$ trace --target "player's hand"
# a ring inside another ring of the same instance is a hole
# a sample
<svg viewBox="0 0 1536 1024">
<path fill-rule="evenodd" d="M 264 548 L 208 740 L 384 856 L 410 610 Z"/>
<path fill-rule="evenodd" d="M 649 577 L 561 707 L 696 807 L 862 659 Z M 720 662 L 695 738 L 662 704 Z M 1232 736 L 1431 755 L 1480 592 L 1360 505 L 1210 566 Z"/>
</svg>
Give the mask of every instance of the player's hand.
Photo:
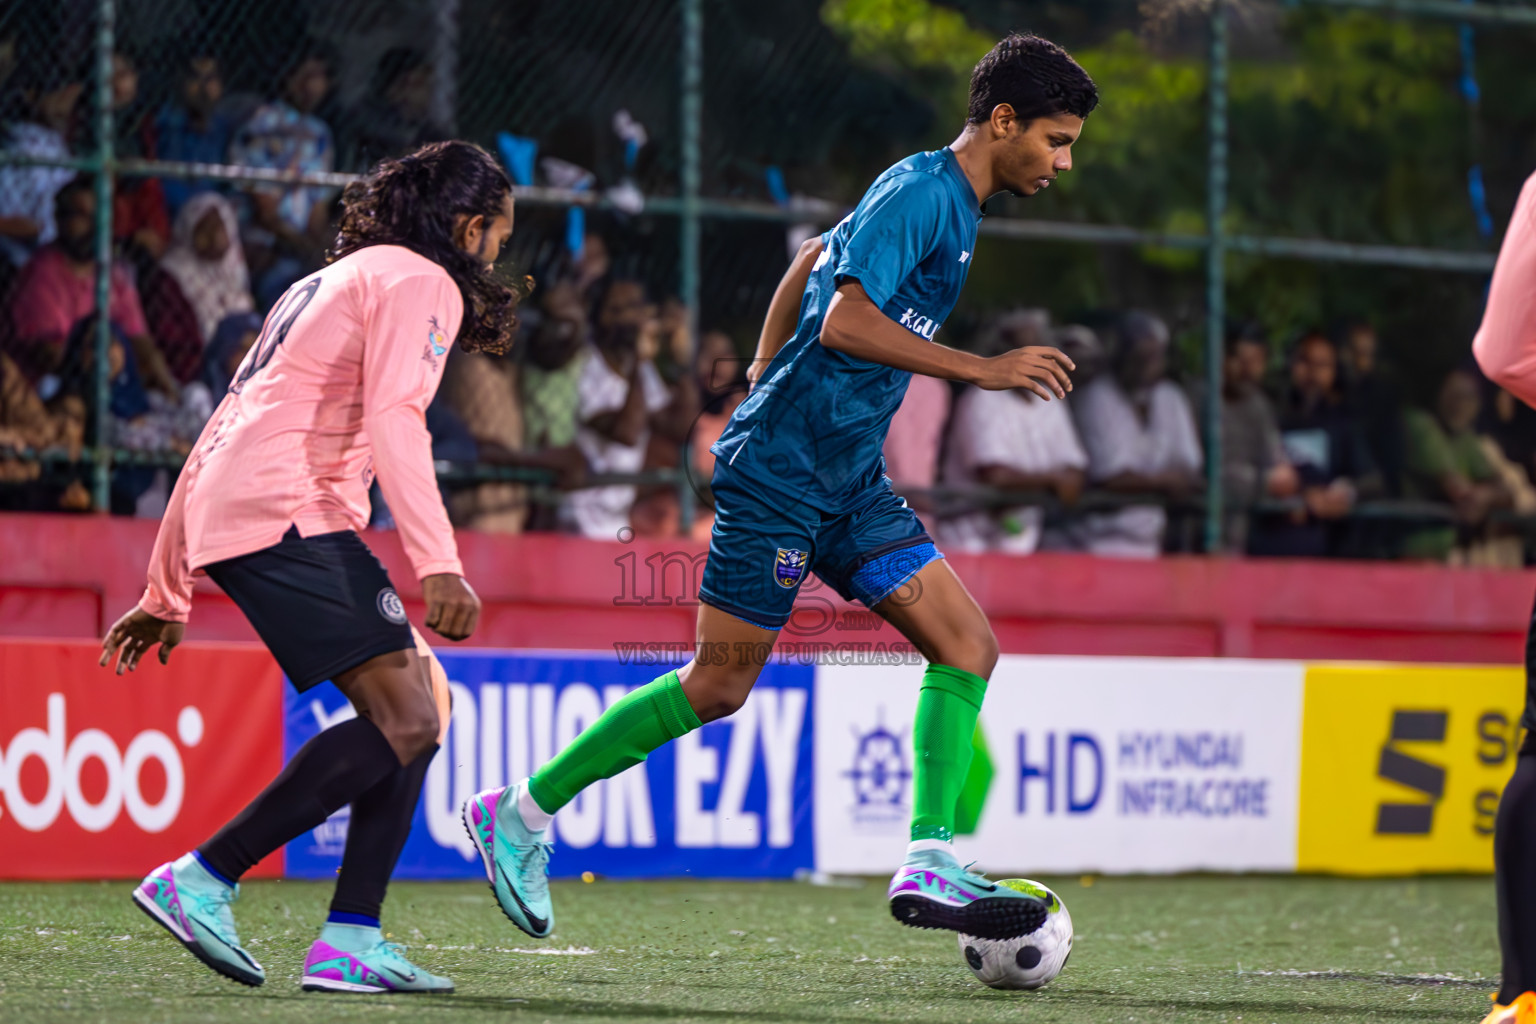
<svg viewBox="0 0 1536 1024">
<path fill-rule="evenodd" d="M 464 578 L 455 574 L 446 573 L 429 576 L 422 580 L 423 596 L 427 604 L 426 626 L 447 639 L 457 641 L 465 639 L 472 634 L 477 624 L 481 608 L 481 601 Z"/>
<path fill-rule="evenodd" d="M 548 452 L 556 473 L 556 487 L 561 490 L 574 490 L 580 488 L 585 482 L 589 467 L 585 456 L 577 446 L 571 445 L 553 449 Z"/>
<path fill-rule="evenodd" d="M 159 644 L 159 662 L 167 664 L 172 650 L 183 640 L 185 624 L 158 618 L 135 606 L 112 626 L 104 639 L 99 665 L 106 668 L 116 656 L 116 674 L 133 671 L 145 652 Z"/>
<path fill-rule="evenodd" d="M 746 374 L 749 390 L 755 388 L 771 360 L 767 358 L 754 357 L 750 362 L 746 370 Z"/>
<path fill-rule="evenodd" d="M 652 317 L 639 330 L 636 341 L 636 355 L 640 363 L 655 361 L 660 352 L 662 339 L 659 323 Z"/>
<path fill-rule="evenodd" d="M 1043 346 L 1026 346 L 980 361 L 979 368 L 972 374 L 971 383 L 986 390 L 1028 389 L 1048 401 L 1051 397 L 1064 398 L 1073 386 L 1067 373 L 1077 367 L 1060 349 Z"/>
</svg>

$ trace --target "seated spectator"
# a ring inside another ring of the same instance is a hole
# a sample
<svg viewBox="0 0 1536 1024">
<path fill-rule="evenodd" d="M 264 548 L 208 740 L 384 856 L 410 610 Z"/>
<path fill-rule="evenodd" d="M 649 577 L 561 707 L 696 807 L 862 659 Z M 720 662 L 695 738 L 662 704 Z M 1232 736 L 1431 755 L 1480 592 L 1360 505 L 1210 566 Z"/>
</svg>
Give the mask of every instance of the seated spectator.
<svg viewBox="0 0 1536 1024">
<path fill-rule="evenodd" d="M 200 379 L 208 390 L 212 402 L 216 405 L 223 400 L 242 361 L 259 336 L 263 322 L 261 317 L 254 313 L 236 313 L 222 319 L 202 353 Z"/>
<path fill-rule="evenodd" d="M 448 138 L 452 133 L 433 120 L 431 107 L 436 73 L 435 66 L 422 51 L 407 46 L 388 50 L 379 61 L 371 86 L 363 100 L 347 119 L 344 167 L 359 170 L 369 168 L 383 158 L 402 155 L 426 143 Z"/>
<path fill-rule="evenodd" d="M 21 271 L 12 308 L 15 351 L 18 363 L 33 380 L 58 370 L 62 364 L 67 339 L 95 310 L 95 280 L 96 268 L 94 234 L 96 199 L 92 180 L 82 175 L 65 186 L 55 198 L 56 241 L 40 249 Z M 178 385 L 148 329 L 137 290 L 125 268 L 115 263 L 110 271 L 111 286 L 109 316 L 115 330 L 129 340 L 147 386 L 169 397 L 178 395 Z"/>
<path fill-rule="evenodd" d="M 711 330 L 702 334 L 694 360 L 694 377 L 701 396 L 702 412 L 718 415 L 726 405 L 733 407 L 739 404 L 747 363 L 737 352 L 733 340 L 725 331 Z"/>
<path fill-rule="evenodd" d="M 1100 372 L 1107 361 L 1105 349 L 1097 334 L 1092 328 L 1079 324 L 1071 324 L 1057 328 L 1052 334 L 1052 343 L 1068 356 L 1076 368 L 1071 375 L 1075 389 L 1086 387 Z"/>
<path fill-rule="evenodd" d="M 1406 404 L 1401 383 L 1396 374 L 1381 362 L 1379 340 L 1375 329 L 1367 320 L 1348 321 L 1340 333 L 1345 401 L 1356 413 L 1368 455 L 1379 476 L 1382 492 L 1387 495 L 1400 494 L 1404 455 L 1404 435 L 1403 416 Z"/>
<path fill-rule="evenodd" d="M 674 407 L 674 396 L 653 364 L 661 348 L 660 328 L 655 309 L 648 301 L 643 284 L 635 280 L 615 279 L 608 283 L 597 304 L 592 341 L 579 358 L 577 444 L 594 473 L 637 473 L 643 468 L 651 431 L 659 425 L 672 426 L 665 414 Z M 568 496 L 562 508 L 562 522 L 589 538 L 615 539 L 631 530 L 630 514 L 637 493 L 634 485 L 615 485 L 578 490 Z M 679 439 L 686 436 L 686 423 Z"/>
<path fill-rule="evenodd" d="M 475 457 L 488 461 L 509 461 L 487 457 L 494 451 L 510 456 L 522 450 L 524 443 L 524 426 L 519 392 L 518 367 L 511 359 L 480 352 L 466 352 L 456 348 L 450 355 L 439 394 L 475 444 Z M 522 533 L 528 514 L 527 486 L 521 484 L 493 481 L 454 489 L 447 499 L 451 519 L 457 525 L 488 532 Z"/>
<path fill-rule="evenodd" d="M 722 435 L 731 417 L 749 392 L 745 373 L 749 362 L 737 354 L 731 338 L 722 331 L 708 331 L 701 338 L 695 362 L 695 378 L 701 397 L 701 410 L 694 423 L 689 439 L 691 460 L 690 483 L 699 500 L 691 533 L 693 539 L 707 544 L 714 520 L 713 497 L 709 489 L 715 465 L 715 457 L 709 449 Z"/>
<path fill-rule="evenodd" d="M 656 365 L 670 392 L 669 404 L 664 412 L 655 417 L 642 469 L 646 471 L 661 470 L 686 472 L 682 450 L 700 410 L 701 389 L 698 377 L 697 354 L 693 350 L 687 308 L 677 296 L 671 296 L 663 303 L 656 319 L 659 357 Z M 677 536 L 681 531 L 681 507 L 678 486 L 668 483 L 639 487 L 629 521 L 637 536 Z"/>
<path fill-rule="evenodd" d="M 119 177 L 116 181 L 113 209 L 113 233 L 121 252 L 139 268 L 148 269 L 162 256 L 170 238 L 170 223 L 161 181 L 156 178 Z M 114 115 L 115 153 L 118 157 L 158 158 L 153 119 L 140 99 L 140 78 L 137 62 L 132 55 L 121 50 L 113 54 L 111 88 Z"/>
<path fill-rule="evenodd" d="M 1360 498 L 1379 496 L 1383 491 L 1358 417 L 1341 395 L 1338 352 L 1330 338 L 1318 331 L 1309 331 L 1298 340 L 1290 361 L 1290 380 L 1279 409 L 1281 440 L 1285 455 L 1297 473 L 1301 504 L 1287 515 L 1261 517 L 1253 526 L 1249 552 L 1261 556 L 1318 557 L 1339 553 L 1346 539 L 1342 526 Z"/>
<path fill-rule="evenodd" d="M 22 71 L 20 90 L 22 112 L 19 118 L 6 126 L 3 148 L 25 156 L 63 158 L 71 156 L 67 139 L 72 117 L 83 90 L 83 80 L 63 59 L 34 61 Z M 55 201 L 57 194 L 77 173 L 67 168 L 38 166 L 10 165 L 0 167 L 0 250 L 13 266 L 21 266 L 39 246 L 50 244 L 56 236 Z"/>
<path fill-rule="evenodd" d="M 157 152 L 161 160 L 222 165 L 228 158 L 233 125 L 218 109 L 224 94 L 224 86 L 218 57 L 198 49 L 192 49 L 177 68 L 179 79 L 175 95 L 159 110 L 154 123 Z M 222 188 L 222 184 L 208 179 L 167 179 L 161 182 L 170 217 L 177 216 L 182 206 L 195 194 Z"/>
<path fill-rule="evenodd" d="M 19 451 L 60 451 L 72 462 L 78 461 L 85 441 L 83 421 L 77 422 L 63 416 L 54 415 L 12 359 L 0 353 L 0 486 L 0 511 L 89 511 L 92 499 L 81 472 L 55 468 L 45 471 L 44 464 L 33 455 L 22 456 L 10 454 Z"/>
<path fill-rule="evenodd" d="M 588 332 L 587 314 L 578 290 L 570 282 L 559 282 L 542 296 L 542 315 L 529 338 L 522 378 L 522 395 L 528 443 L 533 448 L 564 448 L 575 443 L 579 402 L 577 389 Z"/>
<path fill-rule="evenodd" d="M 1499 413 L 1486 415 L 1487 406 L 1503 398 L 1529 413 L 1531 409 L 1479 375 L 1482 395 L 1493 397 L 1493 402 L 1484 401 L 1485 414 L 1475 429 L 1484 455 L 1510 495 L 1509 509 L 1518 516 L 1529 518 L 1536 513 L 1536 487 L 1533 483 L 1528 458 L 1520 459 L 1518 454 L 1530 450 L 1510 436 L 1514 431 L 1530 429 L 1530 420 L 1515 424 L 1501 419 Z M 1527 541 L 1519 527 L 1492 527 L 1486 542 L 1472 545 L 1466 552 L 1465 564 L 1486 567 L 1519 568 L 1527 564 Z M 1493 432 L 1498 426 L 1510 431 L 1501 435 Z"/>
<path fill-rule="evenodd" d="M 952 394 L 949 381 L 914 373 L 909 383 L 906 394 L 891 421 L 883 449 L 886 471 L 897 493 L 905 496 L 914 509 L 921 513 L 933 507 L 930 497 L 920 492 L 931 490 L 937 481 L 940 449 L 950 417 Z"/>
<path fill-rule="evenodd" d="M 1082 492 L 1088 460 L 1065 401 L 1045 401 L 1026 388 L 995 392 L 968 386 L 958 400 L 948 434 L 943 472 L 946 485 L 976 485 L 1007 490 L 1048 492 L 1070 506 Z M 1020 554 L 1033 553 L 1040 545 L 1045 514 L 1039 506 L 1022 505 L 1011 507 L 985 507 L 937 521 L 937 537 L 946 545 L 962 551 L 997 550 Z M 1037 311 L 1025 311 L 1002 318 L 979 348 L 982 355 L 993 356 L 1021 346 L 1047 344 L 1045 315 Z"/>
<path fill-rule="evenodd" d="M 1490 383 L 1485 386 L 1483 408 L 1479 431 L 1493 439 L 1504 458 L 1529 476 L 1536 476 L 1536 411 L 1516 398 L 1509 392 Z"/>
<path fill-rule="evenodd" d="M 334 144 L 330 127 L 314 114 L 331 90 L 333 62 L 328 48 L 312 41 L 299 51 L 283 81 L 282 97 L 260 106 L 232 138 L 229 162 L 248 167 L 304 172 L 328 172 L 334 169 Z M 250 226 L 245 241 L 251 249 L 257 298 L 262 308 L 269 308 L 287 287 L 319 264 L 327 241 L 332 188 L 308 185 L 250 187 Z"/>
<path fill-rule="evenodd" d="M 586 471 L 585 459 L 575 447 L 575 419 L 574 374 L 569 374 L 573 388 L 566 412 L 570 422 L 561 445 L 551 445 L 547 421 L 536 438 L 533 432 L 526 378 L 532 363 L 520 365 L 513 358 L 485 353 L 467 353 L 456 349 L 449 359 L 437 401 L 427 412 L 436 455 L 440 459 L 554 470 L 560 489 L 578 487 Z M 533 527 L 527 484 L 489 481 L 450 489 L 445 500 L 454 524 L 488 532 L 515 533 Z"/>
<path fill-rule="evenodd" d="M 1167 326 L 1155 316 L 1134 311 L 1121 317 L 1115 329 L 1116 341 L 1109 353 L 1110 365 L 1084 388 L 1074 390 L 1070 400 L 1088 460 L 1088 479 L 1106 490 L 1156 496 L 1173 502 L 1195 493 L 1201 482 L 1202 448 L 1189 402 L 1182 390 L 1166 377 L 1169 336 Z M 1111 512 L 1087 514 L 1071 533 L 1076 543 L 1095 554 L 1150 558 L 1162 552 L 1167 517 L 1162 504 L 1137 504 Z"/>
<path fill-rule="evenodd" d="M 1448 503 L 1454 511 L 1455 526 L 1417 528 L 1407 536 L 1404 553 L 1407 558 L 1446 561 L 1457 548 L 1483 541 L 1490 511 L 1511 507 L 1515 495 L 1499 474 L 1475 428 L 1480 410 L 1479 384 L 1471 372 L 1457 369 L 1446 376 L 1437 393 L 1433 412 L 1411 408 L 1405 415 L 1406 442 L 1405 497 Z"/>
<path fill-rule="evenodd" d="M 665 379 L 672 381 L 686 375 L 694 375 L 696 380 L 697 354 L 694 350 L 694 337 L 690 331 L 688 308 L 678 296 L 673 295 L 666 298 L 660 305 L 657 316 L 658 328 L 660 335 L 660 353 L 658 367 Z"/>
<path fill-rule="evenodd" d="M 107 422 L 105 442 L 111 446 L 139 452 L 187 454 L 213 411 L 207 387 L 197 381 L 172 396 L 146 388 L 138 368 L 133 344 L 114 324 L 108 350 L 110 416 Z M 57 377 L 59 384 L 49 404 L 76 399 L 85 403 L 87 423 L 94 424 L 95 388 L 96 318 L 90 315 L 78 323 L 67 340 Z M 94 430 L 88 429 L 85 436 L 94 441 Z"/>
<path fill-rule="evenodd" d="M 160 264 L 143 279 L 142 300 L 149 327 L 177 380 L 185 383 L 197 378 L 204 349 L 225 318 L 254 310 L 254 304 L 243 252 L 238 243 L 238 224 L 233 206 L 219 194 L 205 191 L 189 200 L 178 214 L 172 242 Z"/>
<path fill-rule="evenodd" d="M 1250 518 L 1254 505 L 1265 498 L 1288 498 L 1298 493 L 1299 479 L 1282 448 L 1275 410 L 1262 388 L 1269 350 L 1266 341 L 1255 325 L 1228 331 L 1223 366 L 1222 410 L 1223 550 L 1242 554 L 1247 548 Z M 1197 410 L 1203 405 L 1203 388 L 1191 387 L 1192 403 Z"/>
<path fill-rule="evenodd" d="M 36 481 L 41 474 L 41 463 L 34 458 L 20 458 L 8 453 L 23 453 L 40 451 L 68 441 L 63 425 L 48 412 L 40 396 L 9 356 L 0 353 L 0 483 L 11 485 Z M 70 455 L 78 457 L 79 452 L 77 447 Z M 8 506 L 14 508 L 14 502 L 7 502 Z"/>
<path fill-rule="evenodd" d="M 562 279 L 571 281 L 588 308 L 595 305 L 604 282 L 608 280 L 613 268 L 612 254 L 605 238 L 596 232 L 589 231 L 584 235 L 581 251 L 575 256 Z"/>
<path fill-rule="evenodd" d="M 133 344 L 115 324 L 108 350 L 109 408 L 102 441 L 110 446 L 137 452 L 188 455 L 213 410 L 207 389 L 199 383 L 188 386 L 173 397 L 144 388 L 136 364 Z M 48 406 L 64 420 L 73 435 L 93 444 L 97 435 L 95 361 L 97 320 L 88 315 L 70 331 L 57 372 L 59 385 Z M 167 473 L 152 467 L 119 467 L 113 472 L 112 512 L 158 519 L 170 491 Z"/>
</svg>

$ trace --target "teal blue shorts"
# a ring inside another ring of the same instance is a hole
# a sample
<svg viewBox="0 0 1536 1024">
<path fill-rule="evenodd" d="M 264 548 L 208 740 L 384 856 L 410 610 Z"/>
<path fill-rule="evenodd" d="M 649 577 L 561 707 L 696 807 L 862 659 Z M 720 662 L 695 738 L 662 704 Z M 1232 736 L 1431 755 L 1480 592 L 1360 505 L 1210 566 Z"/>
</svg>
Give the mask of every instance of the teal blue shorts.
<svg viewBox="0 0 1536 1024">
<path fill-rule="evenodd" d="M 779 630 L 788 622 L 795 598 L 807 574 L 812 572 L 847 600 L 860 602 L 871 609 L 900 589 L 924 566 L 943 557 L 913 511 L 895 494 L 887 477 L 861 494 L 844 513 L 833 515 L 805 506 L 789 513 L 765 499 L 763 490 L 721 462 L 717 462 L 711 484 L 716 506 L 710 550 L 698 596 L 701 601 L 761 628 Z"/>
</svg>

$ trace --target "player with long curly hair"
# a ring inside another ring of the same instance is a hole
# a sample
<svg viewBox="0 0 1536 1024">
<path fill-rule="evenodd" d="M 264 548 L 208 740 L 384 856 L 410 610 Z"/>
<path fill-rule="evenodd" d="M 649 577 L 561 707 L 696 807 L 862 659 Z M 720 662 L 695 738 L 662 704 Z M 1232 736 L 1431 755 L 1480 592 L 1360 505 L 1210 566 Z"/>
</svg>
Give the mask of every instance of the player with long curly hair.
<svg viewBox="0 0 1536 1024">
<path fill-rule="evenodd" d="M 101 663 L 131 672 L 152 647 L 163 664 L 184 635 L 196 575 L 208 575 L 239 606 L 299 692 L 331 679 L 357 713 L 308 741 L 264 791 L 200 847 L 153 870 L 133 892 L 133 901 L 208 967 L 245 985 L 262 985 L 265 972 L 239 942 L 231 910 L 241 876 L 267 856 L 350 804 L 349 832 L 328 920 L 305 961 L 302 988 L 349 992 L 452 991 L 452 982 L 414 965 L 379 930 L 385 890 L 407 836 L 425 773 L 448 725 L 447 682 L 441 667 L 412 626 L 383 566 L 358 535 L 370 518 L 369 489 L 376 473 L 428 605 L 424 625 L 450 640 L 464 640 L 476 627 L 481 604 L 466 580 L 436 481 L 424 413 L 439 385 L 449 348 L 505 352 L 518 296 L 491 269 L 513 226 L 511 182 L 493 158 L 472 144 L 449 140 L 384 163 L 347 189 L 338 237 L 327 266 L 292 286 L 275 306 L 177 480 L 155 544 L 144 595 L 106 634 Z"/>
</svg>

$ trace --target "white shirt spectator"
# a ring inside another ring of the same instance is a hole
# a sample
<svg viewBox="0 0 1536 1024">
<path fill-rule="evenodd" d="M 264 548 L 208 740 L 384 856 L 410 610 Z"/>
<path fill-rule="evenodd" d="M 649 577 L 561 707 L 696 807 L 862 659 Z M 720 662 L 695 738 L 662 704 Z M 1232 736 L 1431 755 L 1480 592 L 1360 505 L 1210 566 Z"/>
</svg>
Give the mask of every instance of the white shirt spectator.
<svg viewBox="0 0 1536 1024">
<path fill-rule="evenodd" d="M 588 345 L 578 358 L 583 360 L 577 382 L 578 424 L 576 442 L 593 473 L 637 473 L 643 468 L 650 430 L 643 430 L 633 446 L 624 445 L 598 433 L 586 424 L 595 417 L 622 409 L 629 393 L 630 381 L 612 369 L 595 346 Z M 621 530 L 630 527 L 630 512 L 637 490 L 632 485 L 580 489 L 569 494 L 562 509 L 562 520 L 584 536 L 597 539 L 618 539 Z M 662 410 L 671 402 L 671 395 L 652 363 L 646 362 L 640 366 L 639 380 L 648 414 Z"/>
<path fill-rule="evenodd" d="M 992 391 L 969 387 L 958 400 L 950 430 L 943 476 L 945 484 L 968 485 L 977 483 L 976 471 L 985 466 L 1000 466 L 1032 475 L 1087 468 L 1088 460 L 1065 402 L 1047 401 L 1012 391 Z M 963 551 L 998 550 L 1028 555 L 1038 548 L 1043 524 L 1043 509 L 1028 506 L 977 511 L 938 521 L 938 536 L 946 546 Z"/>
<path fill-rule="evenodd" d="M 1144 423 L 1129 398 L 1109 372 L 1099 376 L 1073 399 L 1080 435 L 1089 456 L 1089 479 L 1098 483 L 1126 473 L 1155 474 L 1175 471 L 1200 472 L 1203 454 L 1192 410 L 1182 390 L 1169 380 L 1158 381 L 1147 394 L 1148 414 Z M 1115 512 L 1085 515 L 1080 536 L 1083 547 L 1096 554 L 1129 557 L 1155 558 L 1161 551 L 1166 515 L 1161 506 L 1131 506 Z"/>
<path fill-rule="evenodd" d="M 28 218 L 38 225 L 37 247 L 51 243 L 57 235 L 54 213 L 55 195 L 79 173 L 71 168 L 19 165 L 0 168 L 0 216 Z M 51 128 L 27 122 L 19 122 L 10 126 L 5 147 L 16 153 L 28 156 L 66 159 L 72 156 L 63 135 Z M 25 262 L 34 248 L 13 239 L 0 239 L 0 252 L 18 266 Z"/>
</svg>

